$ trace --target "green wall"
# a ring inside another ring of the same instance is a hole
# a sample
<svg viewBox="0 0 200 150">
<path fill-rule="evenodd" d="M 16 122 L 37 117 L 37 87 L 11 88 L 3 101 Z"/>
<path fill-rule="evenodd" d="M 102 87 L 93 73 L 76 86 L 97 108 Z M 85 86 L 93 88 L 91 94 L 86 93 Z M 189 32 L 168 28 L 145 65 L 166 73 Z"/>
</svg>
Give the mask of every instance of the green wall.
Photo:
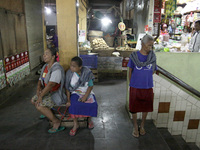
<svg viewBox="0 0 200 150">
<path fill-rule="evenodd" d="M 178 53 L 162 52 L 158 52 L 156 53 L 157 59 L 157 65 L 158 65 L 169 72 L 183 81 L 195 89 L 200 92 L 200 53 Z"/>
</svg>

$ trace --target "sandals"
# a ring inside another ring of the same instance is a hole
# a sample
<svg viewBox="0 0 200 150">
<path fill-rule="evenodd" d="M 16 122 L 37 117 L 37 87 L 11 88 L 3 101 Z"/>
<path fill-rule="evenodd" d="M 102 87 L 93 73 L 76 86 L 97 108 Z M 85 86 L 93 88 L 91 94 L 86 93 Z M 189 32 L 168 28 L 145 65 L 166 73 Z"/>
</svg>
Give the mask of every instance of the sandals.
<svg viewBox="0 0 200 150">
<path fill-rule="evenodd" d="M 144 128 L 139 128 L 139 132 L 137 134 L 134 129 L 132 135 L 136 138 L 140 137 L 139 136 L 139 135 L 143 135 L 142 136 L 146 134 L 146 132 Z"/>
<path fill-rule="evenodd" d="M 144 128 L 140 128 L 140 135 L 145 135 L 146 133 L 145 129 Z"/>
<path fill-rule="evenodd" d="M 45 119 L 47 117 L 43 115 L 41 115 L 40 114 L 39 119 Z"/>
<path fill-rule="evenodd" d="M 73 130 L 73 128 L 71 129 L 69 135 L 71 136 L 75 136 L 79 128 L 79 126 L 77 129 Z"/>
<path fill-rule="evenodd" d="M 135 131 L 133 131 L 132 136 L 135 136 L 133 137 L 138 138 L 139 136 L 139 132 L 137 135 Z"/>
<path fill-rule="evenodd" d="M 88 128 L 91 129 L 93 129 L 94 128 L 94 124 L 91 120 L 88 124 Z"/>
<path fill-rule="evenodd" d="M 66 128 L 62 126 L 61 125 L 58 129 L 52 128 L 48 130 L 48 133 L 56 133 L 60 131 L 62 131 Z"/>
</svg>

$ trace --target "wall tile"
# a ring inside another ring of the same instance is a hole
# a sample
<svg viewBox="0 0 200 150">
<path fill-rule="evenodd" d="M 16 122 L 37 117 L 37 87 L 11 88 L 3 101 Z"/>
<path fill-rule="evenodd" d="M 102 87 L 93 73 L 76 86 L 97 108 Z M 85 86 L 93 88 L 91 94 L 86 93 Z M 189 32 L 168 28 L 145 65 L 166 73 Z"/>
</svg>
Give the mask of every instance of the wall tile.
<svg viewBox="0 0 200 150">
<path fill-rule="evenodd" d="M 183 127 L 182 132 L 183 137 L 185 135 L 186 136 L 187 131 L 187 127 Z"/>
<path fill-rule="evenodd" d="M 188 129 L 198 129 L 200 120 L 194 119 L 190 119 L 188 125 Z"/>
<path fill-rule="evenodd" d="M 164 86 L 165 88 L 169 88 L 172 84 L 166 80 L 161 80 L 160 82 L 161 86 Z"/>
<path fill-rule="evenodd" d="M 176 101 L 177 97 L 173 96 L 171 100 L 170 108 L 171 108 L 174 107 L 172 108 L 176 107 Z"/>
<path fill-rule="evenodd" d="M 172 129 L 173 124 L 173 120 L 171 119 L 169 119 L 168 123 L 168 127 L 167 125 L 168 129 Z"/>
<path fill-rule="evenodd" d="M 175 109 L 177 110 L 181 110 L 181 101 L 179 100 L 176 101 L 176 105 Z M 178 98 L 178 97 L 177 96 L 177 98 Z"/>
<path fill-rule="evenodd" d="M 185 117 L 183 124 L 184 127 L 188 127 L 189 120 L 190 119 Z"/>
<path fill-rule="evenodd" d="M 194 142 L 199 143 L 200 143 L 200 134 L 197 134 L 196 141 Z"/>
<path fill-rule="evenodd" d="M 167 88 L 161 85 L 161 89 L 160 87 L 161 91 L 165 91 L 165 94 L 167 89 Z"/>
<path fill-rule="evenodd" d="M 186 142 L 186 135 L 182 135 L 182 137 Z"/>
<path fill-rule="evenodd" d="M 151 119 L 152 117 L 152 112 L 149 112 L 147 116 L 147 119 Z"/>
<path fill-rule="evenodd" d="M 155 74 L 153 76 L 153 80 L 157 82 L 159 82 L 164 78 L 162 78 L 159 76 Z"/>
<path fill-rule="evenodd" d="M 197 134 L 197 129 L 195 130 L 187 130 L 186 138 L 186 142 L 195 142 L 196 140 L 195 141 Z"/>
<path fill-rule="evenodd" d="M 178 122 L 178 130 L 182 131 L 183 126 L 183 122 Z"/>
<path fill-rule="evenodd" d="M 176 94 L 178 94 L 180 91 L 180 89 L 174 85 L 171 85 L 169 88 L 170 90 Z"/>
<path fill-rule="evenodd" d="M 180 135 L 181 134 L 181 130 L 172 130 L 172 135 Z"/>
<path fill-rule="evenodd" d="M 172 97 L 177 97 L 177 93 L 175 93 L 170 89 L 172 92 Z"/>
<path fill-rule="evenodd" d="M 166 91 L 161 90 L 160 97 L 160 102 L 165 102 L 165 99 Z"/>
<path fill-rule="evenodd" d="M 158 110 L 159 104 L 159 99 L 154 99 L 153 106 L 154 110 Z"/>
<path fill-rule="evenodd" d="M 197 106 L 196 113 L 196 119 L 200 119 L 200 110 Z"/>
<path fill-rule="evenodd" d="M 174 131 L 178 130 L 178 122 L 173 122 L 172 129 L 172 131 Z"/>
<path fill-rule="evenodd" d="M 199 100 L 196 104 L 196 106 L 200 108 L 200 102 Z"/>
<path fill-rule="evenodd" d="M 159 105 L 158 113 L 169 113 L 170 103 L 171 102 L 160 102 Z"/>
<path fill-rule="evenodd" d="M 186 110 L 186 106 L 187 102 L 184 100 L 182 100 L 181 103 L 181 110 Z"/>
<path fill-rule="evenodd" d="M 161 86 L 159 82 L 156 82 L 156 88 L 160 88 Z"/>
<path fill-rule="evenodd" d="M 187 106 L 192 106 L 192 103 L 187 101 Z"/>
<path fill-rule="evenodd" d="M 196 116 L 197 107 L 194 105 L 192 105 L 191 114 L 190 115 L 190 119 L 197 119 L 198 116 Z"/>
<path fill-rule="evenodd" d="M 192 106 L 187 106 L 186 109 L 186 115 L 184 115 L 188 118 L 190 118 L 190 117 Z"/>
<path fill-rule="evenodd" d="M 174 116 L 174 112 L 175 112 L 173 108 L 170 108 L 169 116 L 170 117 L 168 118 L 173 120 Z"/>
<path fill-rule="evenodd" d="M 185 115 L 185 111 L 175 111 L 174 116 L 174 121 L 184 121 Z"/>
<path fill-rule="evenodd" d="M 172 92 L 171 91 L 167 91 L 165 97 L 165 102 L 170 102 L 172 97 Z"/>
<path fill-rule="evenodd" d="M 160 97 L 160 88 L 155 88 L 154 91 L 154 99 L 159 99 Z"/>
<path fill-rule="evenodd" d="M 170 134 L 172 133 L 172 129 L 167 128 L 169 129 L 167 130 L 171 133 Z"/>
<path fill-rule="evenodd" d="M 163 122 L 163 115 L 162 114 L 158 114 L 157 118 L 157 122 L 158 124 L 162 124 Z"/>
<path fill-rule="evenodd" d="M 190 96 L 186 99 L 193 104 L 196 104 L 197 102 L 197 101 L 194 97 Z"/>
<path fill-rule="evenodd" d="M 180 96 L 185 99 L 187 99 L 189 96 L 190 95 L 185 92 L 186 91 L 180 90 L 178 94 Z"/>
</svg>

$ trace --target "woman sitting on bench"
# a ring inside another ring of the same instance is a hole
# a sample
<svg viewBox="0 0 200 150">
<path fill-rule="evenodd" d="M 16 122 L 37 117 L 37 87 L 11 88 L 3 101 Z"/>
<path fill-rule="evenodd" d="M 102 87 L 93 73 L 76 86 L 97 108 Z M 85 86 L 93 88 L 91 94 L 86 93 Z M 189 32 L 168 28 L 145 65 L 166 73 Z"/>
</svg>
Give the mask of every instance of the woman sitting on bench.
<svg viewBox="0 0 200 150">
<path fill-rule="evenodd" d="M 31 99 L 32 104 L 34 104 L 37 110 L 40 112 L 50 120 L 51 120 L 53 124 L 52 128 L 47 131 L 50 133 L 55 133 L 59 131 L 63 130 L 66 128 L 60 126 L 61 122 L 60 120 L 55 117 L 51 110 L 52 106 L 58 106 L 64 104 L 66 104 L 66 96 L 64 92 L 63 91 L 64 82 L 65 78 L 65 73 L 63 67 L 57 62 L 56 61 L 56 49 L 54 48 L 50 48 L 46 50 L 45 51 L 43 56 L 45 64 L 42 69 L 40 77 L 38 82 L 37 91 L 36 95 Z"/>
<path fill-rule="evenodd" d="M 69 108 L 69 112 L 72 119 L 73 117 L 74 124 L 73 128 L 70 131 L 70 135 L 73 136 L 76 134 L 77 130 L 79 127 L 77 120 L 78 118 L 83 117 L 88 117 L 88 128 L 90 129 L 94 128 L 93 121 L 92 123 L 91 117 L 96 117 L 97 115 L 97 110 L 98 106 L 96 100 L 96 99 L 92 90 L 93 88 L 93 84 L 94 76 L 91 70 L 86 67 L 82 66 L 82 59 L 79 57 L 75 57 L 71 60 L 70 68 L 67 72 L 66 75 L 66 80 L 65 85 L 67 97 L 68 100 L 67 105 L 71 105 Z"/>
</svg>

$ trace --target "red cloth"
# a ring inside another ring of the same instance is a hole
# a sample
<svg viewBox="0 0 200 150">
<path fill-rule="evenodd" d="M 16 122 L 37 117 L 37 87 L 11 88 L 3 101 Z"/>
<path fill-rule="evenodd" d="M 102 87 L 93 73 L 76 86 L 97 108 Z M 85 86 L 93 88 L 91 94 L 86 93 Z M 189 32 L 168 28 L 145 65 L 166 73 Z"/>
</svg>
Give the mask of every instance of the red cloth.
<svg viewBox="0 0 200 150">
<path fill-rule="evenodd" d="M 91 116 L 81 115 L 76 115 L 70 114 L 70 118 L 82 118 L 89 117 Z"/>
<path fill-rule="evenodd" d="M 152 112 L 153 110 L 153 96 L 154 98 L 153 90 L 152 88 L 148 89 L 139 89 L 131 87 L 130 87 L 129 104 L 129 110 L 131 113 L 142 112 Z"/>
<path fill-rule="evenodd" d="M 53 88 L 52 86 L 52 90 L 49 92 L 53 92 L 58 90 L 60 86 L 60 84 L 56 83 L 56 84 Z M 47 65 L 44 71 L 42 76 L 43 80 L 43 82 L 48 72 Z M 47 85 L 44 81 L 44 85 L 46 86 Z"/>
</svg>

